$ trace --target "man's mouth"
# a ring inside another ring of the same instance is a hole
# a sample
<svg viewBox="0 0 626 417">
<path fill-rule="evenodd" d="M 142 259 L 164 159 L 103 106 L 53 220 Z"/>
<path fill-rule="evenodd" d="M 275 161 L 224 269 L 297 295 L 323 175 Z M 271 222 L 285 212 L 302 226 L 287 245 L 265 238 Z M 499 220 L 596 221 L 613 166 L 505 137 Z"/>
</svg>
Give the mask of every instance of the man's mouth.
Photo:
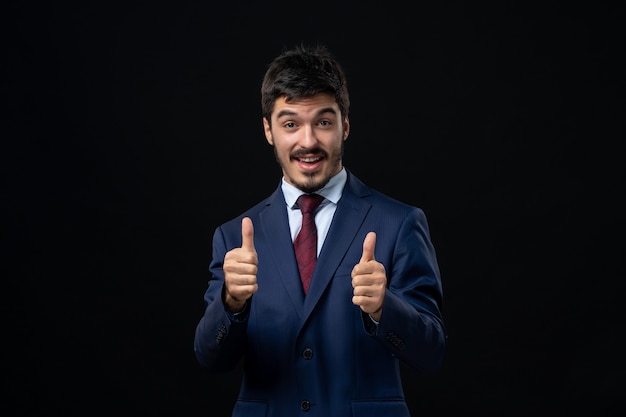
<svg viewBox="0 0 626 417">
<path fill-rule="evenodd" d="M 301 162 L 309 163 L 313 163 L 318 161 L 322 158 L 320 157 L 297 157 L 295 158 Z"/>
</svg>

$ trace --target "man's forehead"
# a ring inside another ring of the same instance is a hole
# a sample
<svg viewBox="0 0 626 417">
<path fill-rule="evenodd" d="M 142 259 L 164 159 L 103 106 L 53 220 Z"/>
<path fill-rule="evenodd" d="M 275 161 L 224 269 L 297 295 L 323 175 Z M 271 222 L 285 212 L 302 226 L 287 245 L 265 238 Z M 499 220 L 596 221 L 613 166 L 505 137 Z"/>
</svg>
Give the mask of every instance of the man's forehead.
<svg viewBox="0 0 626 417">
<path fill-rule="evenodd" d="M 302 114 L 335 113 L 339 114 L 339 109 L 334 97 L 328 94 L 322 93 L 311 97 L 296 98 L 289 100 L 284 96 L 277 99 L 274 106 L 273 113 L 278 116 L 286 114 Z"/>
</svg>

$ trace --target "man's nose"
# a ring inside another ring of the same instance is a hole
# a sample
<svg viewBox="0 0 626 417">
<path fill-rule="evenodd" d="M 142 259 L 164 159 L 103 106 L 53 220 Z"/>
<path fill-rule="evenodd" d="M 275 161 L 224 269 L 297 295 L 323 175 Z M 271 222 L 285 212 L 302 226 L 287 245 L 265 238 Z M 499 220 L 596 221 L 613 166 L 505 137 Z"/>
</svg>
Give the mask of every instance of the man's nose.
<svg viewBox="0 0 626 417">
<path fill-rule="evenodd" d="M 314 126 L 308 125 L 306 125 L 302 131 L 303 132 L 301 140 L 301 145 L 306 148 L 311 148 L 317 145 L 317 139 L 315 131 Z"/>
</svg>

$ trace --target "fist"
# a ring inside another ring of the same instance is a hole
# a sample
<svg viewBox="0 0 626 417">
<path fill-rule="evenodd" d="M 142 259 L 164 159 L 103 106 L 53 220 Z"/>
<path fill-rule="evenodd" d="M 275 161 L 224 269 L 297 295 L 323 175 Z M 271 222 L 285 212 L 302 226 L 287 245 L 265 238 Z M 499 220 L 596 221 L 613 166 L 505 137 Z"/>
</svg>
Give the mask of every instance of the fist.
<svg viewBox="0 0 626 417">
<path fill-rule="evenodd" d="M 258 289 L 257 279 L 256 275 L 258 270 L 258 259 L 254 244 L 254 231 L 253 224 L 250 218 L 246 217 L 242 219 L 242 243 L 241 247 L 230 250 L 225 256 L 223 267 L 225 279 L 224 285 L 225 285 L 224 301 L 230 312 L 240 312 L 244 307 L 246 302 Z"/>
<path fill-rule="evenodd" d="M 369 232 L 364 239 L 362 256 L 358 264 L 355 265 L 352 271 L 352 279 L 353 293 L 352 302 L 360 307 L 362 311 L 369 314 L 374 320 L 379 321 L 381 316 L 387 280 L 384 266 L 375 260 L 374 253 L 376 242 L 376 232 Z"/>
</svg>

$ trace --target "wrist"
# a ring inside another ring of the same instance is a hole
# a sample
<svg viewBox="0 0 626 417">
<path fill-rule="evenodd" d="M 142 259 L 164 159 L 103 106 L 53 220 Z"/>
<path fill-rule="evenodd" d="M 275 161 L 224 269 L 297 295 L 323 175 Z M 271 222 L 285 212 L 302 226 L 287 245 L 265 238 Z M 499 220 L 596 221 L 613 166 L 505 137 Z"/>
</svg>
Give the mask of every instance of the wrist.
<svg viewBox="0 0 626 417">
<path fill-rule="evenodd" d="M 239 300 L 233 297 L 227 292 L 225 292 L 224 297 L 224 303 L 228 311 L 233 314 L 240 313 L 245 309 L 246 305 L 246 300 Z"/>
<path fill-rule="evenodd" d="M 382 309 L 380 309 L 375 312 L 369 314 L 370 319 L 374 321 L 377 325 L 380 321 L 380 320 L 382 313 Z"/>
</svg>

